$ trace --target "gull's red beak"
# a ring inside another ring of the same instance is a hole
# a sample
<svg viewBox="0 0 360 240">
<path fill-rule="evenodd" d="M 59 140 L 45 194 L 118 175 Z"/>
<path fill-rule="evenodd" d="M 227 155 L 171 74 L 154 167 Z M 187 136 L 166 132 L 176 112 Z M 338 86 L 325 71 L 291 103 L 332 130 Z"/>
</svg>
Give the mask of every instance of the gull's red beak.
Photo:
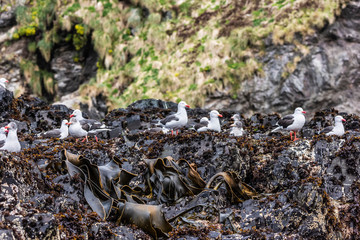
<svg viewBox="0 0 360 240">
<path fill-rule="evenodd" d="M 346 122 L 346 120 L 344 119 L 341 120 L 344 122 Z"/>
<path fill-rule="evenodd" d="M 5 82 L 8 83 L 10 81 L 6 80 Z"/>
<path fill-rule="evenodd" d="M 75 116 L 74 114 L 71 114 L 70 117 L 71 118 Z"/>
<path fill-rule="evenodd" d="M 224 117 L 220 114 L 217 116 L 222 117 Z"/>
<path fill-rule="evenodd" d="M 3 127 L 6 129 L 11 128 L 8 126 Z"/>
<path fill-rule="evenodd" d="M 301 112 L 305 114 L 306 112 L 307 111 L 303 111 Z"/>
<path fill-rule="evenodd" d="M 190 106 L 189 105 L 185 105 L 185 107 L 190 108 Z"/>
<path fill-rule="evenodd" d="M 64 124 L 68 125 L 71 125 L 73 123 L 71 122 L 69 122 Z"/>
</svg>

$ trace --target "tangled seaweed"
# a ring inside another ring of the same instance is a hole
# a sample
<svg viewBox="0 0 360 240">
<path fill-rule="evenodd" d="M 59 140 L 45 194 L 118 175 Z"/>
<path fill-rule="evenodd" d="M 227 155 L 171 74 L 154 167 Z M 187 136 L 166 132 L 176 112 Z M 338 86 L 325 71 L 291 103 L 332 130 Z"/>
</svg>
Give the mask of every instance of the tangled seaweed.
<svg viewBox="0 0 360 240">
<path fill-rule="evenodd" d="M 78 174 L 84 183 L 84 197 L 91 208 L 104 220 L 108 218 L 112 209 L 116 209 L 119 217 L 116 223 L 133 224 L 141 228 L 155 238 L 161 236 L 165 236 L 174 229 L 165 218 L 159 205 L 146 205 L 146 193 L 150 193 L 150 198 L 154 198 L 161 203 L 173 204 L 180 200 L 186 196 L 194 196 L 211 187 L 212 183 L 219 177 L 222 176 L 227 187 L 227 195 L 232 203 L 241 202 L 257 195 L 256 191 L 246 184 L 241 182 L 234 172 L 221 172 L 212 177 L 207 184 L 200 176 L 196 169 L 196 165 L 184 159 L 176 161 L 171 157 L 144 160 L 148 167 L 143 175 L 143 179 L 147 183 L 145 191 L 132 189 L 129 185 L 132 178 L 137 176 L 121 168 L 121 164 L 125 161 L 114 157 L 110 162 L 102 166 L 93 165 L 90 160 L 80 155 L 73 154 L 63 149 L 61 155 L 65 162 L 70 176 L 74 177 Z M 222 183 L 215 185 L 214 190 L 217 190 Z M 177 217 L 181 216 L 184 213 L 180 213 Z"/>
</svg>

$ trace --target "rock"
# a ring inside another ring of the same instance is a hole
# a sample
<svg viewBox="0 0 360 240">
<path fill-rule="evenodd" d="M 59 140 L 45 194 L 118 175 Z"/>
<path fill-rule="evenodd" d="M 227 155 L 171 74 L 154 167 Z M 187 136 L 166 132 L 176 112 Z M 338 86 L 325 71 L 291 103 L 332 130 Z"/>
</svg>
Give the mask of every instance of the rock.
<svg viewBox="0 0 360 240">
<path fill-rule="evenodd" d="M 81 62 L 74 62 L 75 52 L 68 47 L 67 46 L 58 48 L 54 52 L 54 56 L 51 61 L 51 69 L 54 73 L 54 78 L 57 82 L 59 95 L 62 96 L 77 90 L 82 82 L 80 77 L 83 69 Z"/>
<path fill-rule="evenodd" d="M 337 239 L 358 238 L 360 232 L 358 216 L 360 209 L 359 171 L 360 145 L 357 131 L 351 130 L 342 137 L 318 135 L 317 131 L 330 121 L 338 112 L 334 109 L 328 109 L 318 112 L 304 125 L 303 133 L 310 132 L 308 138 L 293 142 L 287 136 L 268 134 L 278 119 L 278 114 L 255 113 L 251 118 L 243 117 L 244 127 L 249 135 L 242 137 L 229 137 L 227 131 L 230 127 L 226 119 L 221 133 L 206 132 L 199 133 L 187 128 L 182 129 L 180 134 L 173 136 L 159 132 L 143 132 L 151 125 L 147 122 L 167 115 L 171 110 L 167 108 L 149 107 L 142 109 L 131 107 L 111 111 L 104 120 L 112 130 L 97 143 L 92 138 L 82 144 L 71 138 L 60 141 L 53 139 L 48 140 L 35 138 L 33 133 L 52 127 L 61 119 L 68 117 L 72 110 L 62 105 L 49 106 L 40 99 L 24 96 L 14 99 L 9 113 L 22 129 L 19 135 L 23 148 L 20 154 L 1 153 L 0 198 L 1 213 L 0 236 L 15 238 L 70 238 L 74 237 L 111 239 L 117 237 L 145 239 L 149 237 L 143 230 L 129 225 L 116 225 L 118 214 L 114 208 L 106 222 L 100 219 L 85 200 L 83 179 L 78 175 L 71 178 L 59 152 L 63 149 L 86 158 L 93 164 L 100 166 L 107 164 L 114 156 L 122 161 L 121 168 L 136 175 L 122 191 L 136 190 L 133 194 L 146 204 L 158 205 L 160 201 L 156 195 L 164 191 L 154 192 L 152 197 L 149 192 L 135 193 L 147 187 L 144 174 L 147 167 L 143 161 L 171 156 L 175 160 L 184 159 L 194 166 L 201 179 L 207 183 L 216 173 L 233 170 L 241 182 L 257 193 L 254 197 L 236 203 L 230 201 L 229 186 L 220 178 L 218 183 L 198 193 L 184 196 L 174 203 L 162 202 L 166 219 L 171 219 L 182 211 L 194 208 L 172 222 L 174 230 L 168 234 L 173 238 L 197 238 L 201 237 L 232 239 L 280 239 L 284 236 L 290 236 L 295 239 Z M 179 163 L 179 169 L 170 173 L 175 177 L 178 171 L 183 176 L 192 176 L 184 163 Z M 209 111 L 203 109 L 191 109 L 191 119 L 198 119 Z M 137 102 L 137 106 L 150 106 L 155 103 L 159 106 L 166 106 L 163 102 L 156 100 L 149 101 Z M 342 113 L 350 123 L 358 120 L 358 116 Z M 169 176 L 158 173 L 159 179 L 169 181 Z M 224 117 L 230 118 L 233 112 L 223 111 Z M 123 131 L 122 124 L 128 128 Z"/>
<path fill-rule="evenodd" d="M 177 109 L 177 104 L 172 102 L 166 102 L 161 100 L 155 99 L 147 99 L 145 100 L 140 100 L 136 101 L 128 106 L 128 107 L 137 109 L 144 110 L 154 108 L 159 108 L 166 109 L 170 108 L 171 110 L 176 111 Z"/>
<path fill-rule="evenodd" d="M 271 43 L 264 49 L 265 55 L 259 59 L 263 64 L 264 77 L 255 77 L 241 83 L 236 100 L 231 100 L 227 94 L 222 99 L 212 95 L 206 100 L 205 108 L 218 109 L 231 109 L 250 114 L 255 111 L 268 113 L 275 111 L 283 114 L 292 112 L 295 108 L 300 106 L 307 111 L 314 111 L 325 108 L 333 107 L 346 112 L 360 113 L 359 107 L 360 92 L 358 88 L 359 82 L 357 71 L 359 64 L 360 39 L 359 28 L 360 7 L 357 1 L 350 1 L 342 11 L 334 23 L 325 27 L 320 33 L 313 36 L 312 41 L 303 41 L 310 53 L 303 58 L 298 52 L 293 45 L 287 45 L 275 46 Z M 282 75 L 285 65 L 292 62 L 296 56 L 302 57 L 301 61 L 297 63 L 296 68 L 286 79 Z"/>
<path fill-rule="evenodd" d="M 11 104 L 13 100 L 13 93 L 6 89 L 0 86 L 0 110 L 1 116 L 3 119 L 9 117 L 8 114 L 8 109 L 9 109 Z"/>
<path fill-rule="evenodd" d="M 16 23 L 16 18 L 15 9 L 10 9 L 12 10 L 3 12 L 2 13 L 0 16 L 0 28 L 9 28 L 15 25 Z"/>
</svg>

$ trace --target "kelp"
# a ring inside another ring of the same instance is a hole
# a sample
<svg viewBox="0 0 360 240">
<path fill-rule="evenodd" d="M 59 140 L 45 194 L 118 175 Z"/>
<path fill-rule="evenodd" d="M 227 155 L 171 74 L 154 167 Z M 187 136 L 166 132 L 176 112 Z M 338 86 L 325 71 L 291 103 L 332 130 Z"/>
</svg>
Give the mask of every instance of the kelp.
<svg viewBox="0 0 360 240">
<path fill-rule="evenodd" d="M 119 159 L 113 158 L 108 164 L 101 166 L 97 166 L 96 164 L 92 164 L 90 160 L 80 155 L 72 154 L 63 149 L 61 155 L 64 159 L 70 175 L 72 177 L 77 174 L 79 174 L 85 185 L 84 190 L 84 194 L 85 198 L 91 207 L 102 219 L 106 219 L 108 216 L 114 201 L 124 198 L 125 193 L 122 193 L 121 184 L 129 184 L 131 178 L 137 176 L 120 168 L 121 162 Z"/>
<path fill-rule="evenodd" d="M 161 206 L 157 205 L 150 205 L 140 204 L 128 202 L 120 202 L 118 205 L 120 216 L 118 219 L 118 223 L 122 222 L 126 224 L 134 224 L 147 232 L 155 238 L 162 237 L 167 237 L 166 233 L 171 232 L 173 228 L 165 218 L 161 210 Z"/>
<path fill-rule="evenodd" d="M 226 172 L 221 172 L 214 175 L 208 182 L 206 186 L 206 188 L 211 188 L 212 183 L 218 178 L 221 177 L 223 178 L 223 181 L 215 185 L 214 189 L 216 190 L 220 187 L 222 183 L 226 182 L 227 196 L 231 202 L 232 203 L 238 203 L 243 202 L 243 201 L 254 197 L 258 195 L 256 191 L 252 187 L 241 181 L 236 173 L 232 171 L 228 171 Z"/>
<path fill-rule="evenodd" d="M 165 219 L 164 215 L 161 211 L 161 205 L 150 205 L 146 204 L 148 199 L 156 200 L 160 203 L 172 204 L 177 202 L 186 196 L 198 196 L 195 200 L 203 193 L 215 191 L 224 183 L 226 184 L 227 194 L 227 198 L 233 203 L 237 203 L 253 197 L 257 195 L 256 191 L 251 187 L 241 181 L 234 171 L 216 173 L 206 184 L 197 171 L 196 164 L 190 163 L 184 159 L 176 161 L 171 157 L 155 159 L 146 159 L 143 161 L 147 164 L 147 168 L 142 177 L 146 183 L 145 190 L 137 186 L 133 188 L 129 186 L 130 182 L 136 175 L 121 168 L 123 161 L 117 158 L 113 158 L 109 163 L 101 166 L 94 164 L 88 159 L 80 155 L 72 154 L 63 149 L 61 155 L 64 160 L 71 178 L 78 174 L 84 183 L 84 196 L 90 207 L 104 220 L 108 218 L 113 208 L 118 214 L 117 223 L 134 224 L 141 228 L 155 238 L 162 237 L 167 237 L 167 235 L 173 228 L 170 223 L 187 212 L 199 206 L 206 208 L 213 208 L 218 211 L 216 207 L 209 204 L 208 200 L 202 203 L 195 201 L 192 207 L 173 217 L 169 221 Z M 221 177 L 223 181 L 217 182 L 217 181 Z M 215 185 L 212 190 L 211 185 Z"/>
<path fill-rule="evenodd" d="M 90 160 L 80 155 L 72 154 L 63 149 L 61 155 L 65 162 L 70 176 L 79 175 L 84 182 L 84 197 L 91 208 L 95 212 L 104 220 L 108 218 L 112 209 L 116 209 L 119 214 L 118 222 L 134 224 L 141 228 L 155 238 L 159 236 L 167 236 L 166 233 L 172 231 L 172 227 L 166 219 L 161 211 L 161 206 L 146 205 L 143 200 L 136 195 L 142 194 L 142 190 L 138 188 L 131 188 L 128 184 L 135 175 L 120 168 L 121 163 L 118 159 L 114 158 L 108 163 L 102 166 L 98 166 L 90 162 Z"/>
<path fill-rule="evenodd" d="M 196 166 L 194 164 L 190 164 L 184 159 L 182 159 L 177 162 L 176 163 L 172 157 L 168 157 L 161 159 L 146 159 L 144 160 L 148 167 L 147 171 L 144 174 L 144 178 L 147 184 L 147 192 L 156 196 L 159 202 L 166 203 L 173 203 L 185 196 L 193 196 L 201 192 L 205 188 L 205 183 L 196 170 Z M 181 168 L 178 164 L 184 164 L 188 167 Z"/>
</svg>

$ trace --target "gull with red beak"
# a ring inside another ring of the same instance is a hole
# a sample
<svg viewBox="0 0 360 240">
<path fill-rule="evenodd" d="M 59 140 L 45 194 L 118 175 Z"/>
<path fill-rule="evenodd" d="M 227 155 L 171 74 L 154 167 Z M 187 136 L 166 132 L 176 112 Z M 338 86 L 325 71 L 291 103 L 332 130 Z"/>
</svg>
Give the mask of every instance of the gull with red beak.
<svg viewBox="0 0 360 240">
<path fill-rule="evenodd" d="M 290 131 L 290 139 L 295 141 L 300 139 L 296 137 L 296 132 L 298 131 L 304 126 L 305 122 L 305 118 L 304 113 L 306 113 L 302 108 L 298 107 L 299 108 L 296 108 L 293 114 L 286 115 L 286 116 L 280 119 L 277 123 L 278 127 L 271 131 L 272 132 L 278 131 L 278 130 L 282 129 Z M 292 136 L 292 135 L 294 132 L 294 140 Z"/>
<path fill-rule="evenodd" d="M 7 82 L 9 81 L 4 78 L 0 78 L 0 86 L 3 86 L 1 87 L 6 88 L 6 85 L 4 84 L 9 83 Z"/>
<path fill-rule="evenodd" d="M 344 125 L 343 127 L 343 122 L 347 121 L 341 116 L 339 115 L 334 118 L 335 124 L 335 126 L 329 126 L 323 129 L 320 133 L 325 133 L 326 136 L 336 135 L 339 136 L 343 136 L 345 132 Z"/>
<path fill-rule="evenodd" d="M 223 117 L 222 116 L 218 111 L 214 110 L 213 109 L 210 113 L 210 120 L 205 126 L 205 124 L 201 127 L 197 129 L 197 132 L 201 132 L 208 131 L 208 130 L 213 131 L 220 132 L 221 130 L 220 122 L 219 117 Z"/>
<path fill-rule="evenodd" d="M 6 127 L 5 125 L 5 129 L 8 130 L 8 135 L 3 146 L 0 149 L 1 150 L 5 150 L 11 152 L 19 152 L 21 151 L 21 147 L 20 143 L 18 139 L 17 132 L 17 126 L 15 122 L 10 122 Z"/>
<path fill-rule="evenodd" d="M 188 118 L 186 108 L 190 108 L 190 106 L 184 101 L 180 101 L 178 104 L 178 108 L 177 113 L 167 116 L 166 118 L 159 121 L 158 124 L 168 129 L 171 129 L 172 134 L 173 134 L 173 130 L 176 129 L 176 133 L 178 133 L 178 129 L 184 127 L 188 122 Z"/>
<path fill-rule="evenodd" d="M 88 136 L 95 136 L 96 141 L 98 141 L 96 134 L 100 133 L 101 132 L 108 131 L 111 129 L 98 129 L 87 131 L 83 129 L 79 121 L 74 117 L 73 116 L 70 120 L 69 124 L 68 122 L 69 127 L 68 131 L 71 136 L 78 138 L 84 137 L 83 142 L 86 140 L 87 142 L 88 140 Z"/>
<path fill-rule="evenodd" d="M 82 128 L 81 124 L 80 123 L 75 117 L 71 117 L 70 122 L 68 124 L 69 126 L 68 131 L 71 137 L 72 136 L 78 138 L 84 137 L 83 141 L 87 140 L 88 132 Z"/>
<path fill-rule="evenodd" d="M 43 133 L 39 133 L 41 134 L 37 135 L 46 138 L 56 138 L 63 139 L 67 137 L 69 133 L 68 132 L 68 126 L 69 124 L 67 120 L 63 120 L 60 128 L 51 130 Z"/>
<path fill-rule="evenodd" d="M 70 116 L 70 118 L 75 117 L 80 124 L 84 130 L 89 131 L 89 130 L 93 130 L 106 127 L 105 126 L 105 125 L 98 121 L 93 119 L 86 119 L 82 116 L 82 112 L 78 109 L 77 109 L 73 111 L 73 112 Z"/>
<path fill-rule="evenodd" d="M 296 138 L 296 132 L 300 130 L 304 126 L 305 122 L 305 118 L 304 114 L 307 113 L 300 107 L 299 107 L 295 109 L 294 114 L 287 115 L 280 119 L 277 123 L 278 127 L 271 131 L 274 132 L 282 129 L 290 131 L 290 136 L 293 141 L 299 140 L 299 138 Z M 294 139 L 292 136 L 293 132 L 294 134 Z"/>
</svg>

